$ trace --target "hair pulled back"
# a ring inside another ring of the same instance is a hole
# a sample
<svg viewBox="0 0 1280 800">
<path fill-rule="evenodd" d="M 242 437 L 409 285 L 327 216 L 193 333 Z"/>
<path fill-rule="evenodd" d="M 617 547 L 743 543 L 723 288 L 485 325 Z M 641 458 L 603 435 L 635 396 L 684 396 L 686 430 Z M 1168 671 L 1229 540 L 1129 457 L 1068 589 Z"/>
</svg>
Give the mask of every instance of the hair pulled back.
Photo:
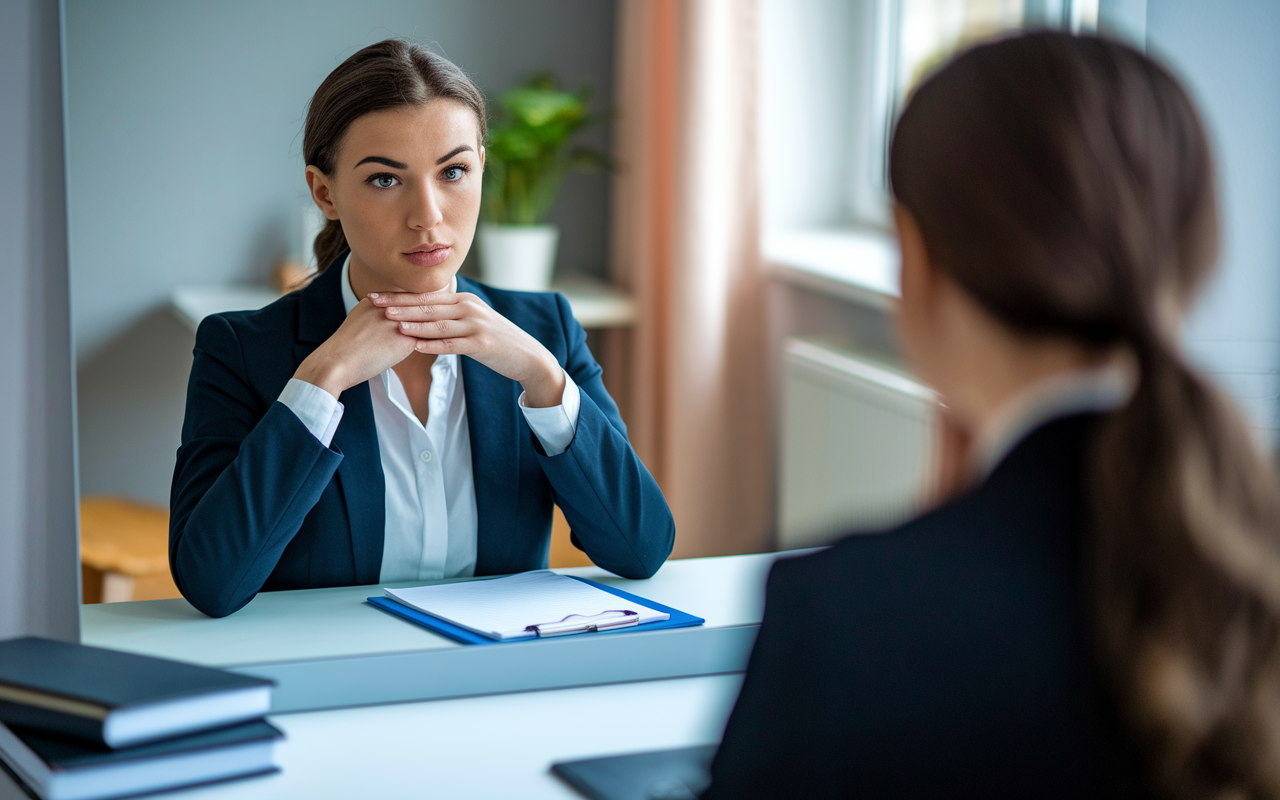
<svg viewBox="0 0 1280 800">
<path fill-rule="evenodd" d="M 1135 49 L 1103 39 L 1039 31 L 976 47 L 953 61 L 918 88 L 897 125 L 891 146 L 890 173 L 894 196 L 918 221 L 930 259 L 1000 321 L 1026 334 L 1062 336 L 1131 353 L 1138 364 L 1139 382 L 1128 404 L 1105 419 L 1089 456 L 1090 527 L 1084 538 L 1096 649 L 1158 785 L 1171 795 L 1186 797 L 1280 797 L 1280 506 L 1275 475 L 1231 404 L 1188 366 L 1178 346 L 1178 320 L 1215 264 L 1218 238 L 1214 171 L 1205 130 L 1188 95 L 1168 71 Z"/>
<path fill-rule="evenodd" d="M 332 174 L 343 137 L 351 124 L 365 114 L 404 107 L 420 106 L 436 99 L 450 99 L 464 104 L 476 114 L 481 143 L 487 137 L 487 119 L 483 94 L 461 69 L 447 59 L 415 43 L 398 39 L 387 39 L 362 49 L 348 58 L 328 75 L 316 91 L 308 107 L 303 138 L 303 154 L 306 165 L 314 166 L 327 175 Z M 348 247 L 340 221 L 328 220 L 313 244 L 318 267 L 321 272 Z"/>
</svg>

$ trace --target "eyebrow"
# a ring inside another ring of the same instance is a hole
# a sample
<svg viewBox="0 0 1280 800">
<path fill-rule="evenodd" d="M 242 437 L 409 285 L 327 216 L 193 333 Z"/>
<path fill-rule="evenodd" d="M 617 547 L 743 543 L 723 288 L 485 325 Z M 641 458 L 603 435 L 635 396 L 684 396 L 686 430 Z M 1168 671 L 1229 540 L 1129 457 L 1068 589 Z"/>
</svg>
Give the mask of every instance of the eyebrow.
<svg viewBox="0 0 1280 800">
<path fill-rule="evenodd" d="M 368 156 L 357 163 L 356 168 L 366 163 L 376 163 L 385 165 L 397 169 L 407 169 L 409 165 L 391 159 L 379 156 Z"/>
<path fill-rule="evenodd" d="M 436 162 L 437 165 L 441 164 L 459 154 L 463 152 L 474 150 L 469 145 L 463 144 L 456 147 L 448 153 L 441 157 Z"/>
<path fill-rule="evenodd" d="M 358 167 L 367 163 L 378 163 L 396 169 L 407 169 L 409 165 L 381 156 L 367 156 L 354 166 Z M 435 163 L 439 165 L 452 158 L 460 153 L 474 150 L 468 145 L 464 144 L 456 147 L 448 153 L 440 157 Z"/>
</svg>

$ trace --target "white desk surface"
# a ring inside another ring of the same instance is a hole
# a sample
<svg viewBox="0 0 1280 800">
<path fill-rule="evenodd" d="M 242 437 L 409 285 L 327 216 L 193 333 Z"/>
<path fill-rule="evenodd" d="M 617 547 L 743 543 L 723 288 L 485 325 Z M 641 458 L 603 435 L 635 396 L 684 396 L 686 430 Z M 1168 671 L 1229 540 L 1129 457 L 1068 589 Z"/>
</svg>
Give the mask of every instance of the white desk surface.
<svg viewBox="0 0 1280 800">
<path fill-rule="evenodd" d="M 552 762 L 605 755 L 708 744 L 718 741 L 740 685 L 741 675 L 701 677 L 335 710 L 275 716 L 270 720 L 287 735 L 278 746 L 275 760 L 282 773 L 156 797 L 190 800 L 264 800 L 268 798 L 389 798 L 432 797 L 460 800 L 482 798 L 535 800 L 581 798 L 548 771 Z"/>
<path fill-rule="evenodd" d="M 280 292 L 269 286 L 253 284 L 208 284 L 177 287 L 173 290 L 170 301 L 174 313 L 194 332 L 205 317 L 215 313 L 262 308 L 280 298 Z M 635 300 L 621 289 L 601 281 L 586 277 L 575 277 L 555 283 L 550 289 L 564 294 L 575 317 L 585 329 L 623 327 L 634 324 L 637 314 Z"/>
<path fill-rule="evenodd" d="M 182 599 L 84 605 L 81 612 L 82 643 L 222 667 L 250 664 L 461 647 L 452 641 L 366 604 L 365 598 L 382 594 L 380 585 L 262 593 L 234 615 L 219 619 L 207 618 Z M 762 593 L 768 569 L 779 554 L 769 553 L 668 561 L 653 578 L 638 581 L 622 579 L 596 567 L 561 569 L 556 571 L 586 577 L 705 618 L 707 628 L 759 623 L 762 615 Z M 387 585 L 391 586 L 423 585 L 421 581 Z"/>
</svg>

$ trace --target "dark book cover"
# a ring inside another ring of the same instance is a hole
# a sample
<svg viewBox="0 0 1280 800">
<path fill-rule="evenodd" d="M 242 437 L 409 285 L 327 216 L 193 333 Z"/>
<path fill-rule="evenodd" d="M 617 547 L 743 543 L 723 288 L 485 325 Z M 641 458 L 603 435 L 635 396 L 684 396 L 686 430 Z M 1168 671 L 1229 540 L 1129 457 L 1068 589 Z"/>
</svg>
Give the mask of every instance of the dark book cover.
<svg viewBox="0 0 1280 800">
<path fill-rule="evenodd" d="M 103 733 L 109 717 L 120 712 L 217 693 L 231 694 L 270 688 L 273 682 L 231 672 L 147 656 L 32 637 L 0 641 L 0 723 L 46 730 L 110 745 Z M 162 727 L 155 732 L 156 737 L 202 725 L 200 719 L 193 719 L 180 722 L 177 731 Z M 195 715 L 214 713 L 205 726 L 228 724 L 239 720 L 218 720 L 216 711 L 205 708 Z M 251 716 L 264 716 L 265 709 Z"/>
<path fill-rule="evenodd" d="M 16 736 L 53 771 L 94 768 L 120 764 L 126 762 L 161 758 L 197 751 L 243 744 L 254 741 L 265 741 L 283 738 L 283 734 L 268 722 L 257 720 L 238 725 L 119 750 L 109 749 L 31 729 L 11 728 L 11 732 Z"/>
<path fill-rule="evenodd" d="M 118 798 L 201 785 L 278 772 L 272 761 L 273 746 L 284 734 L 264 720 L 255 721 L 125 749 L 114 750 L 40 731 L 0 725 L 0 764 L 31 796 L 53 800 L 60 798 Z"/>
</svg>

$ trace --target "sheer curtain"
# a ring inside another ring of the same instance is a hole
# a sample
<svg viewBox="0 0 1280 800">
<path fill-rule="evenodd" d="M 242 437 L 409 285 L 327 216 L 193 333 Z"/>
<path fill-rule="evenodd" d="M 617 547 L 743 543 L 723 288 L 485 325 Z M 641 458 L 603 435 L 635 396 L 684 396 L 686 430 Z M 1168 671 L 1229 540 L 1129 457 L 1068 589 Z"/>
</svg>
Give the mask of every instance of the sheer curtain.
<svg viewBox="0 0 1280 800">
<path fill-rule="evenodd" d="M 756 3 L 745 0 L 622 0 L 619 7 L 618 105 L 612 260 L 615 279 L 633 290 L 641 311 L 635 329 L 610 336 L 607 363 L 626 365 L 625 374 L 608 376 L 622 405 L 634 445 L 663 488 L 677 522 L 676 557 L 752 552 L 770 545 L 772 523 L 772 446 L 763 267 L 758 251 L 756 157 Z"/>
</svg>

